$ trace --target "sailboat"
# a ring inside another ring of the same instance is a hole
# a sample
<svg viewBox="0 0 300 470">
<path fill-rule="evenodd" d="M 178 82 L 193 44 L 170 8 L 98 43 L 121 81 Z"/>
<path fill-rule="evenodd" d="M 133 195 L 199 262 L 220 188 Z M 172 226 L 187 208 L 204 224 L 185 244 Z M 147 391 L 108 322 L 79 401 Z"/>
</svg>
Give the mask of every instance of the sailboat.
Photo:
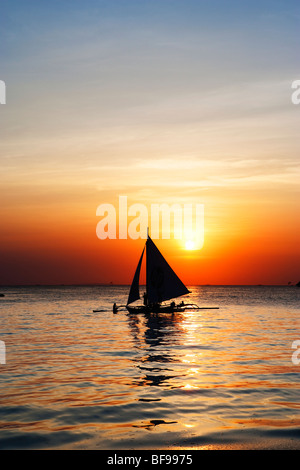
<svg viewBox="0 0 300 470">
<path fill-rule="evenodd" d="M 152 312 L 157 313 L 171 313 L 184 311 L 186 306 L 183 301 L 176 305 L 173 300 L 168 305 L 163 302 L 191 293 L 170 266 L 152 240 L 148 234 L 147 240 L 138 263 L 130 289 L 126 306 L 125 306 L 129 313 L 148 313 Z M 131 305 L 136 301 L 140 299 L 140 287 L 139 282 L 142 263 L 144 255 L 146 256 L 146 291 L 143 296 L 143 305 Z M 119 308 L 114 305 L 114 309 Z"/>
<path fill-rule="evenodd" d="M 177 305 L 173 299 L 191 293 L 170 266 L 152 240 L 148 233 L 146 242 L 141 255 L 132 281 L 126 305 L 121 305 L 113 304 L 113 313 L 117 313 L 120 308 L 125 307 L 130 314 L 146 313 L 167 313 L 184 312 L 186 308 L 191 309 L 217 309 L 220 307 L 206 307 L 182 301 Z M 143 305 L 131 305 L 135 302 L 140 299 L 140 284 L 139 284 L 141 268 L 144 254 L 146 258 L 146 291 L 143 295 Z M 96 309 L 92 312 L 102 312 L 103 310 Z M 173 300 L 169 303 L 164 303 L 169 300 Z"/>
</svg>

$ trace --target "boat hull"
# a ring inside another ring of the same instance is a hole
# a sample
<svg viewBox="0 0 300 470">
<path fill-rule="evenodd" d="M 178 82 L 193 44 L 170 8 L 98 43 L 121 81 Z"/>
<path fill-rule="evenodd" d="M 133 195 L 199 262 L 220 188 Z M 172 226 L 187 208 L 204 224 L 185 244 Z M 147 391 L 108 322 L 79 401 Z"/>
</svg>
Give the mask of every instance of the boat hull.
<svg viewBox="0 0 300 470">
<path fill-rule="evenodd" d="M 127 305 L 126 308 L 130 314 L 139 314 L 160 313 L 173 313 L 182 312 L 186 311 L 184 306 L 174 305 L 176 306 L 170 305 L 158 305 L 150 307 L 151 306 L 131 306 Z"/>
</svg>

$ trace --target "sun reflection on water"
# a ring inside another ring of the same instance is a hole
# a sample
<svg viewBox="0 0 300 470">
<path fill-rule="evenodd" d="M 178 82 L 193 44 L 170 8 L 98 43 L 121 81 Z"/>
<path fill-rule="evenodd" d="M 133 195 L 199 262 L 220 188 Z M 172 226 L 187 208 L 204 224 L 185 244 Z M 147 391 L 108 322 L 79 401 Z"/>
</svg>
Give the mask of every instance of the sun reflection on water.
<svg viewBox="0 0 300 470">
<path fill-rule="evenodd" d="M 250 305 L 255 291 L 235 290 L 235 295 L 243 295 L 239 305 L 228 302 L 229 291 L 212 288 L 211 304 L 218 294 L 225 305 L 218 311 L 187 311 L 173 316 L 112 314 L 111 307 L 117 292 L 127 294 L 127 288 L 107 288 L 102 312 L 97 315 L 91 313 L 91 305 L 98 301 L 99 292 L 91 289 L 81 290 L 81 298 L 76 289 L 39 291 L 32 289 L 25 299 L 6 305 L 2 318 L 2 333 L 5 337 L 8 361 L 2 370 L 1 397 L 3 405 L 0 409 L 2 434 L 8 430 L 21 440 L 24 435 L 34 438 L 33 429 L 43 440 L 53 432 L 52 446 L 61 446 L 61 438 L 68 442 L 95 437 L 99 448 L 109 448 L 111 440 L 122 447 L 136 442 L 148 446 L 166 446 L 189 438 L 189 430 L 201 439 L 226 430 L 255 429 L 261 432 L 268 426 L 293 432 L 293 424 L 298 423 L 300 410 L 298 406 L 299 378 L 291 361 L 291 351 L 286 349 L 294 338 L 299 315 L 297 308 L 287 314 L 285 305 L 274 308 L 262 305 L 261 296 L 249 307 L 245 306 L 245 295 Z M 192 299 L 199 303 L 203 301 L 203 287 L 197 298 Z"/>
</svg>

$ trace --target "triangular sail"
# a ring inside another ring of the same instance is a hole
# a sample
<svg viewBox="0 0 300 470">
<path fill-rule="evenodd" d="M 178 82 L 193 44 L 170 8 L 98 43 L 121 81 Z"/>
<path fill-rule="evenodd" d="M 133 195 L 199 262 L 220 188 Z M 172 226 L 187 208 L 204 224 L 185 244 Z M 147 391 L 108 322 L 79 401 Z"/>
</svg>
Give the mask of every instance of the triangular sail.
<svg viewBox="0 0 300 470">
<path fill-rule="evenodd" d="M 142 253 L 138 264 L 136 270 L 131 286 L 128 298 L 127 305 L 128 305 L 139 299 L 140 299 L 139 288 L 139 283 L 140 271 L 145 248 L 144 248 Z"/>
<path fill-rule="evenodd" d="M 189 293 L 189 291 L 172 269 L 149 236 L 146 245 L 146 259 L 147 263 L 146 268 L 146 278 L 148 302 L 153 303 L 161 302 L 184 295 Z"/>
</svg>

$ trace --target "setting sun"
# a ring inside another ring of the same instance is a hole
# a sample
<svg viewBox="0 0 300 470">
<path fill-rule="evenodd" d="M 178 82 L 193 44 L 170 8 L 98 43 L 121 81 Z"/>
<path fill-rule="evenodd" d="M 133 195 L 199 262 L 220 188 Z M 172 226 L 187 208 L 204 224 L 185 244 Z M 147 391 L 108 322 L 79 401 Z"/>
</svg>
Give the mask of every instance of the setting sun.
<svg viewBox="0 0 300 470">
<path fill-rule="evenodd" d="M 195 242 L 191 240 L 187 240 L 185 243 L 185 249 L 188 250 L 194 250 L 195 248 Z"/>
</svg>

